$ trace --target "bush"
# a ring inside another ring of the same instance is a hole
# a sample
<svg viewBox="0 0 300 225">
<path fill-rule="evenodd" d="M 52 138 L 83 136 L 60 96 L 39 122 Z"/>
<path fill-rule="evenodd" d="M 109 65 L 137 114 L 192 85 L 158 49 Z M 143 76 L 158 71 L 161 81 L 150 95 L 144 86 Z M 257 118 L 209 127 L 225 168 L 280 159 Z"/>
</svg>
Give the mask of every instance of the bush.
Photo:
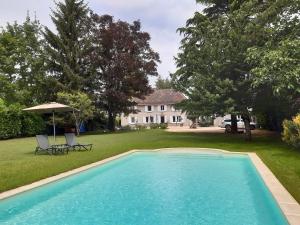
<svg viewBox="0 0 300 225">
<path fill-rule="evenodd" d="M 283 129 L 284 129 L 283 133 L 282 140 L 288 144 L 298 149 L 300 149 L 300 114 L 297 115 L 297 116 L 292 119 L 294 120 L 285 120 L 283 123 Z"/>
<path fill-rule="evenodd" d="M 18 104 L 7 106 L 1 103 L 0 112 L 0 139 L 5 139 L 23 136 L 31 136 L 42 132 L 45 128 L 45 124 L 41 116 L 29 113 L 23 112 L 22 110 L 22 106 Z"/>
<path fill-rule="evenodd" d="M 145 125 L 136 125 L 135 128 L 137 130 L 143 130 L 147 128 L 147 126 Z"/>
<path fill-rule="evenodd" d="M 42 133 L 45 129 L 46 128 L 44 120 L 38 115 L 26 113 L 23 113 L 21 117 L 21 121 L 22 125 L 21 132 L 22 136 L 31 136 Z"/>
<path fill-rule="evenodd" d="M 168 124 L 166 123 L 162 123 L 164 124 L 160 124 L 160 128 L 163 129 L 167 129 L 168 128 Z"/>
<path fill-rule="evenodd" d="M 129 131 L 132 130 L 132 127 L 128 125 L 124 126 L 123 127 L 122 125 L 121 130 L 125 131 Z"/>
<path fill-rule="evenodd" d="M 150 129 L 165 129 L 169 126 L 165 123 L 163 124 L 159 124 L 154 123 L 150 124 Z"/>
<path fill-rule="evenodd" d="M 160 128 L 160 124 L 152 123 L 150 125 L 150 129 L 156 129 Z"/>
<path fill-rule="evenodd" d="M 21 129 L 22 125 L 20 117 L 20 112 L 18 109 L 11 107 L 9 108 L 5 108 L 0 111 L 0 139 L 6 139 L 16 137 L 21 135 Z"/>
</svg>

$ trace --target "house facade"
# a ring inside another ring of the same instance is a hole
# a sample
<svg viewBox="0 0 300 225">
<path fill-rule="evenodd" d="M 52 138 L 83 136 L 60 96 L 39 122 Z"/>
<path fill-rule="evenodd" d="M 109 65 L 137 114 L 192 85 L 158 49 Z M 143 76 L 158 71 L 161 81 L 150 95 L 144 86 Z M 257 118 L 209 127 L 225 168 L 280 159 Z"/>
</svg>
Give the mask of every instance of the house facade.
<svg viewBox="0 0 300 225">
<path fill-rule="evenodd" d="M 135 99 L 137 105 L 135 109 L 138 112 L 127 115 L 121 114 L 121 125 L 124 126 L 131 125 L 129 126 L 141 125 L 145 125 L 165 123 L 169 126 L 189 126 L 191 123 L 191 121 L 187 119 L 186 113 L 185 113 L 180 110 L 175 109 L 174 105 L 187 98 L 181 93 L 171 89 L 159 89 L 147 96 L 143 99 Z"/>
</svg>

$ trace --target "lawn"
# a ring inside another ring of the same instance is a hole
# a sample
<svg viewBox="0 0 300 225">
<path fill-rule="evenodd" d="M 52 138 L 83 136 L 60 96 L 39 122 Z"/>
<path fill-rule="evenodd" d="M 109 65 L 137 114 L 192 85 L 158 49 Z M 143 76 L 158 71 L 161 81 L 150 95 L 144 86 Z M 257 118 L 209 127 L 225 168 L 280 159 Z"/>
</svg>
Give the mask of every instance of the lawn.
<svg viewBox="0 0 300 225">
<path fill-rule="evenodd" d="M 93 143 L 95 148 L 90 152 L 72 152 L 67 155 L 58 156 L 40 155 L 34 155 L 34 151 L 36 144 L 35 138 L 21 138 L 17 139 L 0 141 L 0 192 L 21 186 L 66 171 L 121 153 L 133 149 L 150 149 L 166 147 L 199 147 L 218 148 L 231 151 L 241 151 L 256 152 L 298 202 L 300 202 L 300 152 L 291 149 L 280 141 L 280 137 L 270 136 L 272 137 L 263 136 L 255 137 L 251 143 L 244 142 L 242 135 L 179 133 L 171 133 L 161 130 L 146 130 L 144 131 L 119 133 L 86 135 L 79 137 L 79 142 L 86 143 Z M 64 137 L 59 137 L 58 142 L 63 143 Z"/>
</svg>

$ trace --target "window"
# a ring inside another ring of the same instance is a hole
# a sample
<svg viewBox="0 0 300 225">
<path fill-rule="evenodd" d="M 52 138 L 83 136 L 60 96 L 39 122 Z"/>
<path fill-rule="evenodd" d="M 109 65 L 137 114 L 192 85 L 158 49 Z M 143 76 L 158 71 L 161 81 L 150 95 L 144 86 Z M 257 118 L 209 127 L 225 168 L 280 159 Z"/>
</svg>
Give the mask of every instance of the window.
<svg viewBox="0 0 300 225">
<path fill-rule="evenodd" d="M 148 112 L 152 112 L 152 107 L 153 106 L 149 105 L 147 107 L 146 105 L 145 111 Z"/>
<path fill-rule="evenodd" d="M 129 118 L 129 122 L 130 124 L 134 124 L 138 122 L 137 117 L 133 117 L 133 116 Z"/>
<path fill-rule="evenodd" d="M 172 122 L 175 123 L 176 123 L 176 116 L 173 116 L 172 118 Z"/>
<path fill-rule="evenodd" d="M 182 117 L 180 116 L 172 116 L 172 123 L 178 123 L 182 122 Z"/>
<path fill-rule="evenodd" d="M 165 106 L 163 105 L 161 105 L 160 108 L 161 111 L 165 111 Z"/>
<path fill-rule="evenodd" d="M 149 116 L 145 117 L 145 123 L 154 123 L 154 117 L 152 116 Z"/>
<path fill-rule="evenodd" d="M 154 117 L 152 116 L 150 116 L 150 123 L 154 123 Z"/>
</svg>

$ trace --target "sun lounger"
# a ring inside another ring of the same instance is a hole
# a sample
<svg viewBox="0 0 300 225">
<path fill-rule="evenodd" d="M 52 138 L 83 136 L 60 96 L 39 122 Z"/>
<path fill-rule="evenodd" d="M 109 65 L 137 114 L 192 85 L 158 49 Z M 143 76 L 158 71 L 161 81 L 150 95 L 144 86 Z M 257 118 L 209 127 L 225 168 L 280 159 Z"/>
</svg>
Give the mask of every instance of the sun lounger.
<svg viewBox="0 0 300 225">
<path fill-rule="evenodd" d="M 69 146 L 65 145 L 50 145 L 49 143 L 48 136 L 46 135 L 36 135 L 37 140 L 38 144 L 37 148 L 36 146 L 35 154 L 37 154 L 39 152 L 45 152 L 52 155 L 52 154 L 63 153 L 68 153 L 69 149 Z"/>
<path fill-rule="evenodd" d="M 66 142 L 69 147 L 73 148 L 73 150 L 91 150 L 92 148 L 92 144 L 81 144 L 76 142 L 76 138 L 74 133 L 65 133 Z"/>
</svg>

